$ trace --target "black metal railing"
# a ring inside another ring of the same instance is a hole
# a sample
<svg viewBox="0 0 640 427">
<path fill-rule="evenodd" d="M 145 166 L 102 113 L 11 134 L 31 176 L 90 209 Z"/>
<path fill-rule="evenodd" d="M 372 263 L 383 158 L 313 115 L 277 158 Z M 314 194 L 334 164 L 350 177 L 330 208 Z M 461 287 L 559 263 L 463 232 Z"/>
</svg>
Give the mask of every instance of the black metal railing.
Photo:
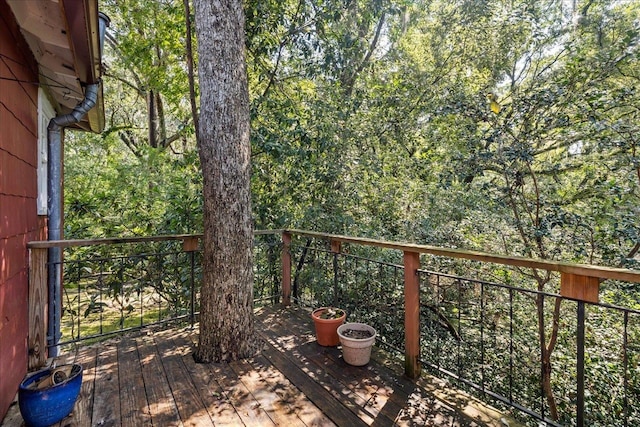
<svg viewBox="0 0 640 427">
<path fill-rule="evenodd" d="M 182 252 L 178 242 L 169 242 L 160 246 L 153 243 L 130 245 L 112 245 L 76 251 L 68 250 L 63 265 L 62 319 L 61 323 L 62 337 L 60 345 L 91 339 L 142 327 L 171 321 L 188 319 L 193 325 L 198 308 L 197 304 L 200 279 L 201 251 Z"/>
<path fill-rule="evenodd" d="M 405 358 L 405 370 L 409 359 L 418 358 L 420 366 L 407 371 L 410 377 L 425 371 L 517 417 L 525 425 L 640 426 L 640 307 L 637 272 L 508 257 L 300 231 L 256 232 L 254 296 L 256 303 L 289 302 L 312 307 L 331 305 L 346 309 L 349 321 L 369 322 L 379 333 L 378 344 Z M 65 242 L 62 332 L 61 344 L 95 339 L 144 326 L 176 321 L 197 322 L 202 257 L 193 237 L 166 238 L 148 238 L 95 243 Z M 591 301 L 562 294 L 560 273 L 589 277 L 610 277 L 602 282 L 596 281 L 602 301 Z M 51 241 L 32 244 L 32 259 L 43 259 L 36 252 L 52 245 Z M 419 267 L 408 274 L 407 254 L 416 254 Z M 419 293 L 406 292 L 415 277 Z M 417 356 L 407 350 L 414 342 L 419 342 Z M 43 275 L 36 267 L 32 272 L 36 282 Z M 410 305 L 420 316 L 409 317 Z M 409 331 L 414 320 L 416 335 Z M 542 287 L 539 278 L 546 277 Z"/>
<path fill-rule="evenodd" d="M 519 269 L 506 269 L 503 265 L 498 274 L 480 262 L 423 256 L 423 268 L 418 271 L 420 283 L 420 361 L 424 370 L 508 412 L 526 425 L 571 426 L 640 426 L 640 309 L 637 300 L 635 308 L 601 302 L 587 303 L 559 295 L 559 274 L 551 275 L 546 291 L 538 290 L 536 283 Z M 402 354 L 404 346 L 404 268 L 400 252 L 350 244 L 339 251 L 331 248 L 328 241 L 304 237 L 293 241 L 290 247 L 292 262 L 292 300 L 306 306 L 334 305 L 348 310 L 347 320 L 369 323 L 379 332 L 379 343 Z M 556 325 L 558 329 L 551 353 L 550 393 L 545 393 L 543 377 L 544 365 L 542 350 L 550 347 L 551 331 Z M 625 290 L 616 282 L 604 282 L 611 295 Z M 482 275 L 505 278 L 504 282 L 476 278 Z M 473 271 L 473 276 L 446 273 L 450 271 Z M 551 405 L 556 407 L 557 419 L 552 419 Z"/>
<path fill-rule="evenodd" d="M 368 323 L 375 328 L 383 344 L 399 352 L 404 348 L 403 324 L 404 320 L 403 279 L 403 267 L 394 263 L 368 258 L 364 255 L 348 254 L 333 252 L 327 247 L 304 244 L 292 244 L 291 249 L 294 266 L 292 273 L 292 298 L 295 303 L 308 307 L 333 306 L 347 310 L 348 321 Z"/>
<path fill-rule="evenodd" d="M 197 247 L 185 249 L 184 240 L 149 240 L 142 242 L 129 242 L 125 238 L 122 243 L 110 244 L 99 243 L 66 248 L 64 260 L 62 264 L 63 278 L 61 309 L 61 337 L 58 346 L 99 339 L 139 328 L 173 322 L 190 323 L 193 327 L 199 313 L 199 294 L 202 277 L 202 251 Z M 281 276 L 280 261 L 281 243 L 271 235 L 257 235 L 254 248 L 254 295 L 256 303 L 279 301 Z"/>
</svg>

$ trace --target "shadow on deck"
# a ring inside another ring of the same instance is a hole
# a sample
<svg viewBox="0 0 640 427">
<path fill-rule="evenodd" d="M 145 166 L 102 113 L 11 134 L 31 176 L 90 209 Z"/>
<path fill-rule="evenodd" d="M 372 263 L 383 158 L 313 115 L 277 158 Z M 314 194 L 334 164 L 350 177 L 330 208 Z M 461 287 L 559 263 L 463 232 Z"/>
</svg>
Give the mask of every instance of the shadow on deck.
<svg viewBox="0 0 640 427">
<path fill-rule="evenodd" d="M 371 362 L 366 367 L 352 367 L 343 362 L 339 348 L 320 347 L 315 341 L 312 322 L 308 311 L 298 307 L 261 307 L 256 310 L 256 329 L 264 340 L 264 349 L 260 354 L 250 359 L 232 363 L 203 365 L 194 363 L 192 353 L 197 337 L 197 330 L 183 329 L 148 330 L 80 349 L 76 354 L 63 355 L 57 364 L 79 362 L 85 369 L 82 390 L 74 411 L 60 426 L 208 426 L 212 425 L 253 426 L 388 426 L 395 425 L 434 426 L 503 426 L 516 424 L 493 409 L 462 393 L 448 389 L 436 379 L 426 376 L 415 382 L 402 375 L 402 363 L 375 347 Z M 23 422 L 15 402 L 2 424 L 7 427 L 22 426 Z"/>
</svg>

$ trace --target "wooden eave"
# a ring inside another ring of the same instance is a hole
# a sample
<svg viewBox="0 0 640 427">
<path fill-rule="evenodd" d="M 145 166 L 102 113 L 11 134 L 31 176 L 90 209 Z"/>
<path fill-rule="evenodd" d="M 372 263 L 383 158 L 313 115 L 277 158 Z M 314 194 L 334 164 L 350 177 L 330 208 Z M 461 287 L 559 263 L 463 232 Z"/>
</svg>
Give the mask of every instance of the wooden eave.
<svg viewBox="0 0 640 427">
<path fill-rule="evenodd" d="M 40 0 L 36 1 L 6 0 L 25 39 L 38 64 L 40 85 L 46 90 L 58 114 L 68 114 L 83 100 L 86 85 L 93 84 L 101 79 L 101 59 L 99 35 L 98 0 Z M 73 127 L 98 133 L 104 129 L 104 107 L 102 87 L 100 88 L 96 105 L 82 120 Z"/>
</svg>

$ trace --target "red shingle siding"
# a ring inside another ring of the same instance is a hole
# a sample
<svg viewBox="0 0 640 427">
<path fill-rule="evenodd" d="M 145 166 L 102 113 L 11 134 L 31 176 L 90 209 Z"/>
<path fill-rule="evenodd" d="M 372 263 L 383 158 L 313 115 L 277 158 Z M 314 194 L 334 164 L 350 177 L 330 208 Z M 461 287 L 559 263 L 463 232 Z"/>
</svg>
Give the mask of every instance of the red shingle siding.
<svg viewBox="0 0 640 427">
<path fill-rule="evenodd" d="M 24 234 L 32 231 L 38 228 L 38 218 L 32 214 L 37 208 L 35 199 L 18 196 L 13 196 L 0 194 L 0 228 L 3 237 L 11 237 Z"/>
<path fill-rule="evenodd" d="M 4 130 L 0 137 L 5 144 L 12 143 L 7 149 L 19 158 L 28 159 L 33 157 L 34 149 L 27 141 L 37 136 L 37 129 L 31 126 L 37 121 L 37 85 L 25 79 L 24 71 L 29 71 L 15 62 L 14 55 L 18 52 L 13 52 L 8 55 L 4 53 L 0 61 L 0 76 L 9 79 L 21 80 L 22 81 L 2 80 L 2 92 L 0 96 L 0 123 Z M 10 125 L 9 129 L 4 127 Z"/>
<path fill-rule="evenodd" d="M 0 0 L 0 77 L 0 129 L 0 421 L 4 416 L 27 369 L 28 305 L 28 253 L 26 247 L 27 242 L 40 239 L 43 235 L 43 220 L 37 216 L 36 206 L 37 188 L 37 108 L 38 86 L 33 83 L 38 81 L 37 66 L 20 34 L 11 12 L 5 0 Z"/>
<path fill-rule="evenodd" d="M 36 167 L 14 156 L 13 153 L 0 149 L 0 194 L 25 197 L 37 199 L 37 182 Z M 35 143 L 32 137 L 31 144 Z"/>
<path fill-rule="evenodd" d="M 1 269 L 0 274 L 0 284 L 1 284 L 11 279 L 22 272 L 26 271 L 24 259 L 25 260 L 28 255 L 26 247 L 28 240 L 34 233 L 29 233 L 6 238 L 0 236 L 0 265 Z"/>
<path fill-rule="evenodd" d="M 25 308 L 28 304 L 28 287 L 23 285 L 27 280 L 27 272 L 23 270 L 20 274 L 16 275 L 10 280 L 0 284 L 0 340 L 1 344 L 0 357 L 0 380 L 2 384 L 2 392 L 0 392 L 0 407 L 4 411 L 0 414 L 4 417 L 6 410 L 14 398 L 17 388 L 27 369 L 27 360 L 25 356 L 27 351 L 27 336 L 25 332 L 28 328 L 28 314 Z"/>
<path fill-rule="evenodd" d="M 36 134 L 33 133 L 34 129 L 28 129 L 24 125 L 34 126 L 37 122 L 37 117 L 24 117 L 20 119 L 15 118 L 13 113 L 20 110 L 16 105 L 10 106 L 11 102 L 5 102 L 8 97 L 12 96 L 17 99 L 20 99 L 20 91 L 11 90 L 5 86 L 11 86 L 10 82 L 2 81 L 2 92 L 8 92 L 8 94 L 0 93 L 0 126 L 3 130 L 0 134 L 0 145 L 2 149 L 13 156 L 17 159 L 33 167 L 37 166 L 37 146 L 33 146 L 30 142 L 37 138 L 37 128 L 35 128 Z M 36 115 L 37 104 L 33 105 L 30 103 L 27 105 L 22 105 L 22 111 L 28 106 Z M 4 75 L 0 70 L 0 76 Z M 6 107 L 13 108 L 11 111 Z M 14 83 L 13 86 L 18 85 Z"/>
</svg>

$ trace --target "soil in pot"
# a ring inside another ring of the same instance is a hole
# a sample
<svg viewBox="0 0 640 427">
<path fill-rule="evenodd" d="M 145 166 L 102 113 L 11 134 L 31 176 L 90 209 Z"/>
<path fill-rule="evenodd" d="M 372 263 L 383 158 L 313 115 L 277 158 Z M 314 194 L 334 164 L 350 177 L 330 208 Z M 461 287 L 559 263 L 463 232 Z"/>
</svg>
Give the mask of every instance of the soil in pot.
<svg viewBox="0 0 640 427">
<path fill-rule="evenodd" d="M 324 307 L 314 311 L 314 316 L 324 320 L 339 319 L 345 315 L 345 313 L 342 309 L 332 308 L 331 307 L 325 308 Z"/>
<path fill-rule="evenodd" d="M 361 339 L 370 338 L 374 336 L 374 335 L 371 331 L 367 330 L 349 329 L 346 329 L 342 330 L 342 335 L 349 338 L 356 339 Z"/>
</svg>

